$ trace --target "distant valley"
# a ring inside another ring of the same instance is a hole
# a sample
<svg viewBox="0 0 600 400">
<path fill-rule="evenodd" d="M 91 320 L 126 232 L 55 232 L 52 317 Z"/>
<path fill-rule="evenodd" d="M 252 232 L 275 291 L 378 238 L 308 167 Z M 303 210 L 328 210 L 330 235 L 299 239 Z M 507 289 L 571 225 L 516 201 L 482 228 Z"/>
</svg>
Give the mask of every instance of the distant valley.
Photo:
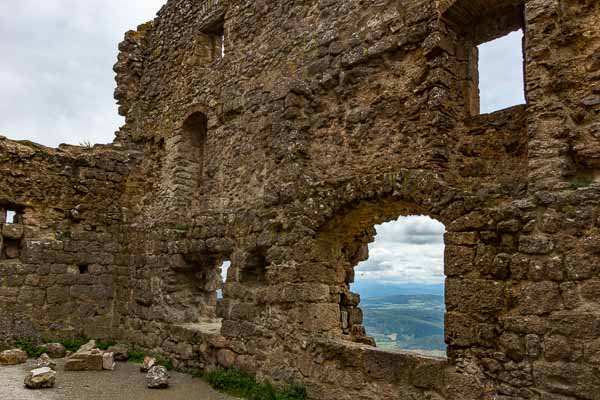
<svg viewBox="0 0 600 400">
<path fill-rule="evenodd" d="M 364 323 L 368 335 L 375 337 L 378 347 L 383 349 L 412 351 L 418 353 L 436 356 L 445 356 L 446 348 L 444 341 L 444 318 L 445 308 L 443 286 L 439 285 L 385 286 L 385 289 L 379 288 L 361 288 L 356 285 L 352 288 L 361 294 L 361 307 L 364 313 Z M 381 296 L 366 297 L 364 291 L 368 294 L 381 293 Z"/>
</svg>

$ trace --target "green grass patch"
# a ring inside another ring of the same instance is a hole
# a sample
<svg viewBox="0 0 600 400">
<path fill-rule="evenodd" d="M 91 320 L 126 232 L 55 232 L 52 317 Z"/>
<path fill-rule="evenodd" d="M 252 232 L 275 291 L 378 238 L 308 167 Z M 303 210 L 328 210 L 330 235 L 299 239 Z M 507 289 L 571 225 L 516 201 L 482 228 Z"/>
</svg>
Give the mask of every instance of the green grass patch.
<svg viewBox="0 0 600 400">
<path fill-rule="evenodd" d="M 39 346 L 34 344 L 29 341 L 25 340 L 19 340 L 15 342 L 16 347 L 26 352 L 29 358 L 38 358 L 43 354 L 47 352 L 47 348 L 43 346 Z"/>
<path fill-rule="evenodd" d="M 115 341 L 111 339 L 99 339 L 95 341 L 97 346 L 100 350 L 106 351 L 108 348 L 117 344 L 116 341 Z"/>
<path fill-rule="evenodd" d="M 137 350 L 129 350 L 128 353 L 128 361 L 134 363 L 143 363 L 144 357 L 145 357 L 145 353 Z"/>
<path fill-rule="evenodd" d="M 203 378 L 215 389 L 236 396 L 242 397 L 248 400 L 302 400 L 306 399 L 306 389 L 296 384 L 279 389 L 268 383 L 258 383 L 254 377 L 250 375 L 235 369 L 229 369 L 227 370 L 218 370 L 204 374 Z"/>
<path fill-rule="evenodd" d="M 61 340 L 57 341 L 57 342 L 62 344 L 66 349 L 66 350 L 71 352 L 75 352 L 83 345 L 87 343 L 90 339 L 86 337 L 77 337 L 79 338 L 65 339 Z"/>
</svg>

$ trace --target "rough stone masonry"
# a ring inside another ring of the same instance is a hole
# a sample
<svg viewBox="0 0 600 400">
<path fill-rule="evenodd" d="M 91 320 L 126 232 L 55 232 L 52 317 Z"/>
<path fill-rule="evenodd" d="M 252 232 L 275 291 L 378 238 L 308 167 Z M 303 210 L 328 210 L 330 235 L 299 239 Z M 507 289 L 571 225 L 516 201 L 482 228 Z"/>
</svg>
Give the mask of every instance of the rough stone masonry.
<svg viewBox="0 0 600 400">
<path fill-rule="evenodd" d="M 469 400 L 482 399 L 599 400 L 600 392 L 600 1 L 588 0 L 169 0 L 155 20 L 125 34 L 116 66 L 116 95 L 125 122 L 113 144 L 83 148 L 63 145 L 57 149 L 0 138 L 0 215 L 2 226 L 0 278 L 0 342 L 8 344 L 20 337 L 56 338 L 83 335 L 127 342 L 171 356 L 177 366 L 235 366 L 272 381 L 304 383 L 312 399 Z M 363 328 L 358 296 L 348 290 L 356 264 L 367 257 L 375 225 L 408 214 L 426 214 L 445 223 L 446 323 L 447 360 L 378 350 Z M 523 53 L 527 104 L 485 115 L 479 113 L 477 46 L 520 28 L 524 30 Z M 224 260 L 232 261 L 220 301 L 215 292 L 221 287 L 220 268 Z M 16 212 L 15 221 L 5 221 L 8 210 Z"/>
</svg>

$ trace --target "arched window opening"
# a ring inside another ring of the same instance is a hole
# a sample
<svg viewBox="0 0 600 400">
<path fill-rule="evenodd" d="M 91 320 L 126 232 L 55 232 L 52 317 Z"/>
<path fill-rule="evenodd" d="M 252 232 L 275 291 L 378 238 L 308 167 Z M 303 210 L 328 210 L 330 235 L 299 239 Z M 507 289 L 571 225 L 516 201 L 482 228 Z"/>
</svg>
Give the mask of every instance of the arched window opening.
<svg viewBox="0 0 600 400">
<path fill-rule="evenodd" d="M 205 114 L 200 112 L 196 112 L 189 117 L 183 124 L 184 145 L 181 150 L 188 162 L 187 168 L 183 168 L 181 177 L 185 177 L 187 172 L 192 174 L 199 187 L 202 181 L 205 147 L 208 125 L 208 120 Z"/>
<path fill-rule="evenodd" d="M 391 351 L 398 350 L 414 352 L 425 355 L 445 356 L 444 327 L 445 304 L 444 299 L 444 238 L 445 228 L 443 224 L 429 217 L 412 215 L 390 222 L 375 226 L 375 240 L 368 245 L 369 257 L 356 266 L 351 291 L 360 294 L 360 299 L 352 299 L 352 294 L 348 294 L 342 301 L 342 327 L 346 333 L 355 335 L 352 329 L 366 330 L 367 338 L 373 338 L 378 347 Z"/>
</svg>

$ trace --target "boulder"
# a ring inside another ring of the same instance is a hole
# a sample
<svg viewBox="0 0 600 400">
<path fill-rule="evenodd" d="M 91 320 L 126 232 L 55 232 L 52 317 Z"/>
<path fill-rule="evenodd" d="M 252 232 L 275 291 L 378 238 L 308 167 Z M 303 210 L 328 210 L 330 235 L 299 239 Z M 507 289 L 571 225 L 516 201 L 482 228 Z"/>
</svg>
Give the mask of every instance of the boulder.
<svg viewBox="0 0 600 400">
<path fill-rule="evenodd" d="M 42 368 L 47 367 L 53 370 L 56 370 L 56 363 L 47 355 L 49 354 L 43 353 L 36 361 L 36 368 Z"/>
<path fill-rule="evenodd" d="M 128 355 L 129 349 L 127 345 L 121 344 L 117 344 L 115 345 L 110 347 L 106 350 L 113 353 L 115 362 L 116 361 L 127 361 L 128 359 Z"/>
<path fill-rule="evenodd" d="M 26 352 L 20 349 L 14 349 L 10 350 L 0 352 L 0 365 L 14 365 L 21 364 L 26 362 L 28 357 Z"/>
<path fill-rule="evenodd" d="M 146 379 L 147 387 L 153 389 L 163 389 L 169 387 L 169 376 L 167 371 L 165 367 L 161 366 L 155 365 L 147 372 Z"/>
<path fill-rule="evenodd" d="M 104 368 L 104 353 L 98 349 L 94 349 L 90 351 L 79 351 L 73 354 L 67 358 L 64 367 L 65 371 L 102 371 Z"/>
<path fill-rule="evenodd" d="M 140 368 L 140 371 L 143 372 L 149 372 L 150 369 L 156 365 L 156 359 L 148 356 L 147 355 L 144 359 L 143 363 Z"/>
<path fill-rule="evenodd" d="M 47 366 L 42 368 L 38 368 L 31 371 L 28 374 L 25 378 L 24 383 L 27 388 L 33 389 L 50 388 L 54 386 L 56 377 L 56 372 Z"/>
<path fill-rule="evenodd" d="M 106 370 L 114 370 L 115 366 L 114 356 L 112 352 L 103 352 L 103 369 Z"/>
<path fill-rule="evenodd" d="M 48 343 L 43 345 L 47 349 L 47 353 L 49 357 L 55 359 L 59 358 L 63 358 L 65 357 L 67 352 L 65 346 L 60 343 Z"/>
</svg>

